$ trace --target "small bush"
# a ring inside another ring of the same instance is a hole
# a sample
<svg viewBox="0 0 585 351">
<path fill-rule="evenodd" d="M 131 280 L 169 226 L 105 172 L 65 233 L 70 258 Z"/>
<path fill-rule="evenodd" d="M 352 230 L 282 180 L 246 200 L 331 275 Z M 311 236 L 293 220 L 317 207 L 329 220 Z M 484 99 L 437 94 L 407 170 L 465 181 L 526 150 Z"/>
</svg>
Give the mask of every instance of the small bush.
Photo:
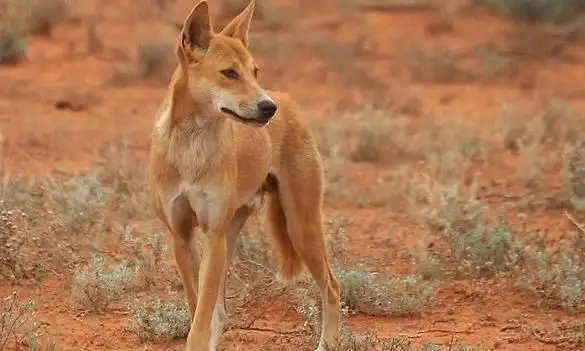
<svg viewBox="0 0 585 351">
<path fill-rule="evenodd" d="M 313 127 L 313 134 L 320 154 L 322 158 L 326 181 L 325 186 L 325 191 L 328 196 L 341 198 L 346 195 L 347 187 L 345 175 L 345 159 L 348 153 L 349 146 L 348 141 L 349 133 L 343 125 L 337 121 L 318 125 Z"/>
<path fill-rule="evenodd" d="M 0 3 L 0 64 L 12 64 L 16 63 L 25 56 L 25 37 L 26 29 L 23 25 L 26 21 L 28 10 L 28 2 L 17 0 L 5 0 Z"/>
<path fill-rule="evenodd" d="M 37 338 L 40 330 L 40 325 L 37 320 L 35 312 L 35 305 L 33 301 L 28 301 L 23 303 L 19 300 L 15 292 L 9 296 L 5 297 L 0 300 L 0 351 L 9 350 L 14 350 L 19 349 L 22 344 L 33 346 L 38 344 Z M 31 347 L 30 350 L 37 350 Z"/>
<path fill-rule="evenodd" d="M 149 205 L 148 193 L 146 186 L 147 183 L 144 174 L 140 170 L 140 165 L 135 165 L 136 169 L 133 169 L 123 161 L 115 160 L 110 160 L 111 164 L 106 168 L 100 174 L 104 184 L 112 189 L 114 193 L 112 197 L 113 209 L 117 213 L 119 218 L 126 219 L 143 220 L 152 219 L 153 215 L 152 210 Z"/>
<path fill-rule="evenodd" d="M 560 307 L 569 311 L 583 311 L 585 304 L 585 233 L 577 232 L 572 237 L 568 244 L 562 241 L 557 251 L 547 248 L 544 242 L 544 236 L 541 237 L 537 246 L 528 250 L 527 259 L 523 283 L 528 288 L 539 295 L 541 302 L 549 306 Z"/>
<path fill-rule="evenodd" d="M 122 236 L 122 240 L 131 251 L 137 269 L 137 273 L 142 279 L 147 288 L 151 288 L 156 286 L 156 282 L 166 278 L 169 271 L 165 260 L 169 247 L 165 244 L 163 235 L 159 233 L 150 235 L 145 238 L 139 237 L 135 237 L 132 233 L 132 227 L 128 226 L 123 229 Z"/>
<path fill-rule="evenodd" d="M 583 139 L 574 146 L 571 147 L 565 157 L 565 163 L 562 172 L 562 179 L 565 196 L 574 208 L 578 211 L 585 211 L 585 139 Z"/>
<path fill-rule="evenodd" d="M 429 181 L 426 183 L 422 183 L 418 193 L 419 200 L 424 204 L 423 214 L 431 230 L 439 234 L 440 238 L 447 244 L 449 255 L 438 259 L 443 263 L 451 265 L 457 275 L 476 277 L 493 277 L 499 273 L 506 272 L 515 267 L 522 257 L 523 246 L 515 240 L 509 227 L 502 221 L 495 221 L 489 217 L 489 213 L 486 208 L 477 201 L 474 190 L 464 193 L 457 184 L 442 184 L 435 182 Z M 436 256 L 425 255 L 436 260 Z"/>
<path fill-rule="evenodd" d="M 560 101 L 546 101 L 535 110 L 528 111 L 520 106 L 504 106 L 501 127 L 501 131 L 505 148 L 512 151 L 517 151 L 521 146 L 528 147 L 534 144 L 545 145 L 554 148 L 555 152 L 564 147 L 567 143 L 572 144 L 578 142 L 585 129 L 585 121 L 570 108 L 567 104 Z"/>
<path fill-rule="evenodd" d="M 188 308 L 183 299 L 177 294 L 173 292 L 168 295 L 167 299 L 163 301 L 158 297 L 147 297 L 136 301 L 127 306 L 132 317 L 132 322 L 133 328 L 141 340 L 145 341 L 148 340 L 158 342 L 166 341 L 187 336 L 190 328 L 190 316 Z"/>
<path fill-rule="evenodd" d="M 359 113 L 363 115 L 359 122 L 360 124 L 357 131 L 357 142 L 351 153 L 351 158 L 355 161 L 365 161 L 374 162 L 379 160 L 392 144 L 395 140 L 394 129 L 390 119 L 386 112 L 369 108 Z"/>
<path fill-rule="evenodd" d="M 261 282 L 268 283 L 274 279 L 276 275 L 276 271 L 273 264 L 265 243 L 259 235 L 251 234 L 246 234 L 238 236 L 234 249 L 234 259 L 233 264 L 236 274 L 240 277 L 252 282 Z"/>
<path fill-rule="evenodd" d="M 402 278 L 392 277 L 388 278 L 379 276 L 360 268 L 351 268 L 353 269 L 336 270 L 335 274 L 341 286 L 341 296 L 344 307 L 351 313 L 361 312 L 369 315 L 388 316 L 405 316 L 413 314 L 433 305 L 435 288 L 431 283 L 425 282 L 418 276 L 409 276 Z"/>
<path fill-rule="evenodd" d="M 343 325 L 341 329 L 339 340 L 338 349 L 346 351 L 371 351 L 375 350 L 390 351 L 410 351 L 414 349 L 414 347 L 409 339 L 405 337 L 389 338 L 379 338 L 368 333 L 354 335 L 346 325 Z"/>
<path fill-rule="evenodd" d="M 442 181 L 448 179 L 452 179 L 465 173 L 468 164 L 485 160 L 485 157 L 491 146 L 488 141 L 480 137 L 480 132 L 477 127 L 465 122 L 460 119 L 452 117 L 437 117 L 426 123 L 425 132 L 408 138 L 409 147 L 412 149 L 411 154 L 415 155 L 422 152 L 422 154 L 428 173 L 438 180 Z"/>
<path fill-rule="evenodd" d="M 479 223 L 468 231 L 461 231 L 457 228 L 449 228 L 443 232 L 443 236 L 448 242 L 451 249 L 451 257 L 455 264 L 458 273 L 475 277 L 484 277 L 488 278 L 496 276 L 499 273 L 506 272 L 514 268 L 522 256 L 522 246 L 517 242 L 513 238 L 508 227 L 502 224 L 490 226 Z"/>
<path fill-rule="evenodd" d="M 378 338 L 370 333 L 358 334 L 353 334 L 347 325 L 342 324 L 338 342 L 337 349 L 347 351 L 368 351 L 372 350 L 395 351 L 408 351 L 413 350 L 413 346 L 408 338 Z M 309 329 L 309 342 L 313 345 L 318 344 L 319 334 L 319 309 L 317 306 L 317 301 L 305 289 L 297 290 L 296 300 L 297 304 L 297 311 L 304 320 L 304 327 Z"/>
<path fill-rule="evenodd" d="M 312 133 L 315 139 L 319 151 L 322 157 L 345 157 L 348 151 L 347 140 L 349 136 L 348 132 L 341 122 L 336 121 L 318 125 L 313 127 L 313 131 Z"/>
<path fill-rule="evenodd" d="M 82 307 L 92 312 L 102 312 L 107 309 L 112 302 L 118 300 L 129 288 L 133 284 L 135 277 L 135 271 L 131 270 L 126 261 L 110 266 L 107 265 L 103 256 L 95 253 L 87 265 L 83 267 L 74 274 L 73 298 Z"/>
<path fill-rule="evenodd" d="M 550 21 L 554 22 L 567 19 L 573 15 L 580 6 L 579 0 L 478 0 L 482 3 L 495 12 L 521 20 L 546 21 Z"/>
<path fill-rule="evenodd" d="M 459 183 L 443 183 L 435 181 L 429 177 L 417 177 L 413 182 L 417 185 L 412 189 L 414 199 L 421 206 L 421 212 L 429 227 L 433 230 L 441 231 L 451 227 L 462 228 L 468 229 L 473 228 L 482 215 L 485 209 L 476 198 L 474 188 L 466 189 L 462 188 Z"/>
<path fill-rule="evenodd" d="M 71 178 L 64 182 L 48 179 L 44 185 L 48 196 L 61 223 L 64 228 L 75 233 L 85 233 L 101 222 L 107 207 L 108 202 L 112 199 L 114 193 L 112 189 L 101 181 L 99 172 L 93 172 Z"/>
<path fill-rule="evenodd" d="M 167 72 L 170 68 L 172 60 L 172 45 L 164 43 L 165 44 L 144 44 L 139 47 L 138 58 L 139 56 L 139 73 L 144 77 Z"/>
<path fill-rule="evenodd" d="M 28 29 L 29 33 L 36 35 L 49 34 L 56 23 L 63 19 L 66 14 L 66 3 L 62 0 L 29 0 L 30 11 L 28 21 Z"/>
<path fill-rule="evenodd" d="M 448 84 L 469 82 L 473 78 L 470 73 L 462 67 L 460 54 L 451 51 L 441 50 L 427 52 L 415 51 L 410 53 L 407 63 L 408 68 L 413 79 L 422 82 L 431 83 Z"/>
<path fill-rule="evenodd" d="M 25 276 L 30 267 L 27 262 L 26 256 L 21 249 L 24 243 L 26 236 L 25 232 L 26 227 L 25 220 L 26 214 L 22 212 L 7 208 L 4 201 L 0 199 L 0 276 L 6 279 L 12 279 L 21 278 Z"/>
<path fill-rule="evenodd" d="M 7 32 L 0 32 L 0 64 L 14 64 L 20 61 L 26 54 L 25 40 L 24 35 L 20 34 L 16 31 L 11 31 Z"/>
<path fill-rule="evenodd" d="M 402 278 L 394 277 L 387 277 L 370 272 L 363 268 L 351 265 L 346 258 L 344 246 L 347 240 L 345 232 L 345 218 L 329 217 L 327 223 L 331 238 L 328 243 L 328 251 L 333 262 L 334 274 L 341 285 L 341 300 L 343 309 L 348 313 L 361 313 L 384 316 L 401 316 L 413 314 L 434 304 L 435 285 L 423 281 L 419 276 L 407 276 Z M 306 315 L 310 314 L 302 310 L 301 314 Z"/>
</svg>

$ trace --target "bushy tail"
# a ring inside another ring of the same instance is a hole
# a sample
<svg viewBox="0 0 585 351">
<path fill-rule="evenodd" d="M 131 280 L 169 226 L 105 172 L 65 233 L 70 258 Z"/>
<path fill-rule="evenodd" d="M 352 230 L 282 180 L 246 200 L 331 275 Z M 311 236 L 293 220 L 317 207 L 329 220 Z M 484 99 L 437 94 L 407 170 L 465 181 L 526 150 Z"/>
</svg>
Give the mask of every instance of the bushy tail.
<svg viewBox="0 0 585 351">
<path fill-rule="evenodd" d="M 275 253 L 278 258 L 279 269 L 281 275 L 284 280 L 291 280 L 299 276 L 304 271 L 304 265 L 302 259 L 295 250 L 287 229 L 287 222 L 279 193 L 276 189 L 268 195 L 267 213 L 270 235 L 272 244 Z"/>
</svg>

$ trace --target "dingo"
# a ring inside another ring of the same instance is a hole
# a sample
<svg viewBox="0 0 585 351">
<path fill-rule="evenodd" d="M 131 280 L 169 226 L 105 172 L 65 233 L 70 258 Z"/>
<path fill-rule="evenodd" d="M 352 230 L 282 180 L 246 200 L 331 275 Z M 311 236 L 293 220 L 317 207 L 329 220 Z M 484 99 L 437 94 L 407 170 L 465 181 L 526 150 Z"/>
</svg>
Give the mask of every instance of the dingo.
<svg viewBox="0 0 585 351">
<path fill-rule="evenodd" d="M 322 212 L 324 178 L 322 162 L 313 137 L 308 128 L 299 118 L 299 107 L 285 93 L 264 91 L 257 79 L 258 69 L 248 49 L 248 32 L 254 9 L 254 0 L 218 34 L 213 31 L 207 2 L 203 0 L 194 6 L 184 23 L 176 48 L 176 54 L 179 63 L 170 82 L 168 93 L 158 113 L 152 136 L 149 171 L 150 202 L 157 216 L 174 236 L 174 252 L 190 311 L 192 323 L 186 342 L 188 351 L 215 350 L 221 333 L 221 321 L 225 314 L 224 293 L 225 275 L 237 236 L 249 217 L 261 204 L 264 194 L 267 199 L 267 215 L 274 249 L 278 252 L 280 273 L 284 279 L 293 279 L 306 266 L 319 287 L 322 301 L 322 328 L 318 351 L 336 347 L 340 320 L 340 287 L 330 268 L 324 238 Z M 192 232 L 198 225 L 205 234 L 206 239 L 201 262 Z"/>
</svg>

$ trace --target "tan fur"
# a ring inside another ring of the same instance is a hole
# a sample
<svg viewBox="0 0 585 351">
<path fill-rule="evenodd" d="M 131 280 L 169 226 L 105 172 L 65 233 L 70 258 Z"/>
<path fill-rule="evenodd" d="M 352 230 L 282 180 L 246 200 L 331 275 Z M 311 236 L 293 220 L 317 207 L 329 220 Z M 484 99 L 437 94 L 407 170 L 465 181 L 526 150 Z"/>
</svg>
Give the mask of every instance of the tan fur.
<svg viewBox="0 0 585 351">
<path fill-rule="evenodd" d="M 171 80 L 168 93 L 158 112 L 152 136 L 149 171 L 150 201 L 157 216 L 174 236 L 174 251 L 193 321 L 186 343 L 189 351 L 214 350 L 218 342 L 224 310 L 223 293 L 226 272 L 237 236 L 251 214 L 256 210 L 263 195 L 267 197 L 268 219 L 281 274 L 286 280 L 295 277 L 306 266 L 320 289 L 322 301 L 322 330 L 318 350 L 333 348 L 337 342 L 340 318 L 339 287 L 329 265 L 324 239 L 322 211 L 324 178 L 322 163 L 313 137 L 300 117 L 299 107 L 284 93 L 264 91 L 255 77 L 256 66 L 247 48 L 247 34 L 254 7 L 254 1 L 218 34 L 213 31 L 206 0 L 196 4 L 185 22 L 176 50 L 179 64 Z M 201 259 L 195 243 L 193 231 L 197 226 L 205 233 L 205 244 Z"/>
</svg>

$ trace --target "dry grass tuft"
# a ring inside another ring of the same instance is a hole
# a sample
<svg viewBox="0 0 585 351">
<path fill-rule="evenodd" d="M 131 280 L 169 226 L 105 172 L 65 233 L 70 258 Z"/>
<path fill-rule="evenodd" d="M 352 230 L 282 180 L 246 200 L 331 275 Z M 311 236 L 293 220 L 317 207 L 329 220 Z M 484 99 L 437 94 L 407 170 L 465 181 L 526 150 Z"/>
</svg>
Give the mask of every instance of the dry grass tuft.
<svg viewBox="0 0 585 351">
<path fill-rule="evenodd" d="M 546 245 L 545 236 L 541 235 L 534 246 L 527 248 L 526 261 L 521 282 L 523 286 L 536 293 L 540 298 L 541 304 L 554 307 L 559 307 L 571 312 L 579 312 L 584 310 L 585 306 L 585 232 L 580 231 L 574 233 L 568 242 L 561 242 L 558 247 L 552 248 Z"/>
<path fill-rule="evenodd" d="M 414 350 L 414 347 L 408 338 L 378 338 L 370 333 L 358 334 L 354 334 L 347 325 L 342 324 L 339 340 L 338 349 L 350 351 L 363 351 L 378 350 L 381 346 L 381 350 L 404 351 Z M 317 345 L 319 336 L 319 310 L 317 300 L 306 290 L 299 290 L 295 296 L 296 300 L 296 308 L 298 312 L 304 320 L 304 326 L 307 331 L 308 341 L 312 346 Z"/>
<path fill-rule="evenodd" d="M 73 297 L 75 302 L 81 307 L 90 312 L 99 313 L 103 313 L 113 302 L 117 300 L 134 285 L 136 272 L 130 268 L 126 261 L 112 265 L 107 264 L 104 257 L 95 253 L 87 264 L 74 273 Z"/>
<path fill-rule="evenodd" d="M 34 35 L 45 35 L 50 33 L 55 24 L 64 19 L 67 12 L 67 3 L 63 0 L 27 0 L 29 4 L 28 25 L 27 23 L 28 32 Z"/>
<path fill-rule="evenodd" d="M 426 273 L 440 261 L 444 268 L 449 268 L 454 272 L 456 277 L 489 278 L 514 269 L 523 257 L 523 250 L 521 244 L 515 239 L 509 226 L 502 220 L 492 218 L 488 208 L 478 201 L 473 188 L 464 192 L 458 183 L 441 184 L 427 178 L 425 183 L 421 182 L 417 197 L 423 207 L 422 214 L 430 231 L 437 234 L 447 247 L 448 255 L 442 256 L 424 254 L 418 262 L 419 267 L 426 267 Z M 436 262 L 425 261 L 430 259 Z"/>
<path fill-rule="evenodd" d="M 0 3 L 0 64 L 12 64 L 16 63 L 25 56 L 26 52 L 25 48 L 25 37 L 26 29 L 23 24 L 26 20 L 27 7 L 27 3 L 15 0 L 8 0 Z"/>
<path fill-rule="evenodd" d="M 378 316 L 405 316 L 415 314 L 434 305 L 435 284 L 423 281 L 420 277 L 412 276 L 400 277 L 387 277 L 381 274 L 373 273 L 361 267 L 351 264 L 346 257 L 344 246 L 345 240 L 344 218 L 329 218 L 327 222 L 332 237 L 329 243 L 329 251 L 333 262 L 334 272 L 341 286 L 341 294 L 342 306 L 344 313 L 349 314 L 361 313 Z M 300 283 L 296 292 L 297 309 L 306 321 L 306 326 L 314 329 L 313 323 L 319 312 L 314 301 L 318 300 L 315 294 L 316 287 L 313 281 L 306 279 Z"/>
<path fill-rule="evenodd" d="M 368 315 L 389 317 L 390 316 L 409 316 L 433 306 L 435 287 L 432 283 L 426 282 L 416 276 L 407 276 L 402 278 L 394 277 L 385 277 L 379 274 L 372 273 L 360 267 L 352 268 L 336 269 L 334 273 L 338 279 L 341 286 L 341 292 L 342 304 L 348 313 L 363 313 Z"/>
<path fill-rule="evenodd" d="M 393 144 L 395 144 L 397 138 L 393 124 L 387 112 L 369 108 L 360 112 L 362 116 L 357 129 L 356 144 L 350 155 L 353 161 L 362 161 L 375 162 L 380 160 Z"/>
<path fill-rule="evenodd" d="M 151 234 L 145 237 L 134 236 L 132 226 L 125 226 L 122 231 L 122 241 L 130 250 L 136 269 L 137 274 L 147 289 L 154 288 L 157 286 L 157 282 L 164 281 L 167 279 L 170 269 L 166 262 L 168 251 L 168 247 L 164 241 L 164 237 L 161 233 Z"/>
<path fill-rule="evenodd" d="M 184 299 L 174 292 L 169 292 L 165 301 L 158 297 L 146 297 L 133 302 L 127 306 L 132 318 L 132 327 L 142 341 L 149 341 L 162 342 L 187 336 L 190 328 L 190 314 Z"/>
<path fill-rule="evenodd" d="M 65 16 L 66 8 L 65 2 L 61 0 L 24 0 L 20 1 L 12 0 L 6 0 L 0 4 L 0 64 L 15 64 L 22 60 L 26 55 L 26 37 L 27 33 L 34 34 L 48 34 L 56 23 Z"/>
<path fill-rule="evenodd" d="M 582 6 L 579 0 L 478 0 L 478 2 L 483 4 L 495 12 L 521 20 L 542 21 L 546 21 L 555 22 L 565 20 L 575 15 Z"/>
<path fill-rule="evenodd" d="M 174 62 L 173 51 L 172 45 L 167 43 L 161 43 L 159 44 L 143 44 L 139 46 L 138 56 L 139 74 L 144 77 L 159 75 L 165 75 L 169 73 Z"/>
<path fill-rule="evenodd" d="M 58 226 L 62 228 L 69 233 L 82 234 L 86 234 L 96 226 L 102 224 L 108 203 L 114 197 L 114 190 L 100 179 L 100 172 L 90 172 L 92 173 L 78 175 L 63 181 L 57 179 L 47 178 L 42 186 L 45 190 L 45 194 L 52 205 L 50 211 L 54 211 Z"/>
<path fill-rule="evenodd" d="M 14 64 L 18 62 L 25 57 L 26 53 L 25 39 L 23 35 L 16 31 L 9 31 L 5 32 L 0 32 L 0 64 Z"/>
<path fill-rule="evenodd" d="M 581 141 L 570 147 L 566 154 L 564 167 L 561 174 L 562 180 L 563 190 L 568 201 L 577 211 L 585 211 L 585 139 L 582 139 Z"/>
<path fill-rule="evenodd" d="M 15 350 L 20 350 L 22 346 L 26 347 L 28 350 L 53 351 L 57 349 L 55 344 L 41 338 L 40 324 L 36 316 L 35 305 L 33 301 L 29 300 L 23 303 L 18 298 L 17 293 L 12 294 L 0 300 L 0 351 Z"/>
<path fill-rule="evenodd" d="M 6 206 L 4 200 L 0 200 L 0 274 L 3 278 L 12 280 L 25 277 L 31 269 L 30 261 L 25 253 L 22 249 L 26 239 L 26 213 L 11 209 Z"/>
</svg>

